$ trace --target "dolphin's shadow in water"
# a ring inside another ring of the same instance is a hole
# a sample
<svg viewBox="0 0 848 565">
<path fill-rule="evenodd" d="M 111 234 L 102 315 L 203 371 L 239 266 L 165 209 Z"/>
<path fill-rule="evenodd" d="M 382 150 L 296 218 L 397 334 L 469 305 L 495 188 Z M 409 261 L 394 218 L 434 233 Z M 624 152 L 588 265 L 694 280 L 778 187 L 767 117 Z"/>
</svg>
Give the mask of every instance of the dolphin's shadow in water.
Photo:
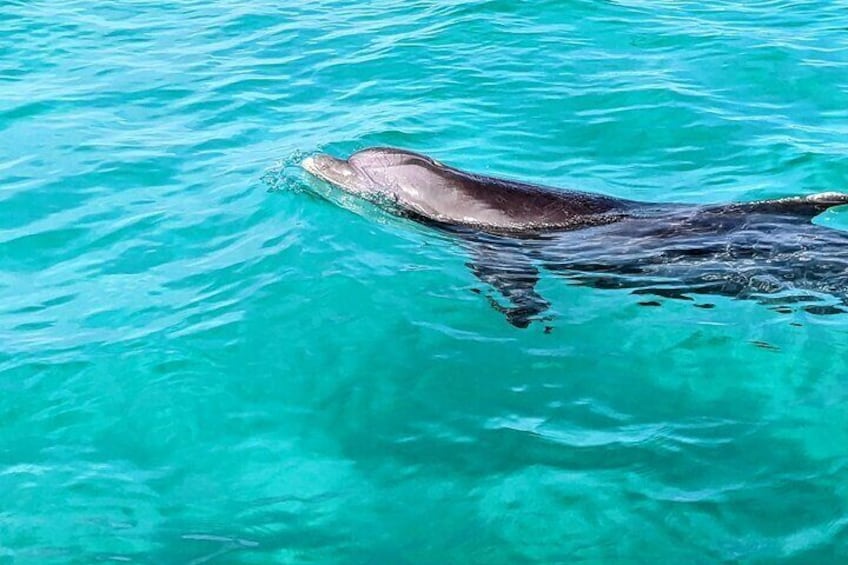
<svg viewBox="0 0 848 565">
<path fill-rule="evenodd" d="M 708 294 L 755 300 L 783 311 L 794 303 L 815 314 L 848 312 L 848 233 L 812 224 L 812 218 L 834 206 L 848 204 L 848 194 L 830 193 L 755 202 L 706 205 L 668 204 L 628 201 L 595 194 L 544 187 L 478 175 L 451 168 L 420 154 L 389 148 L 375 148 L 357 152 L 346 161 L 323 155 L 307 158 L 302 166 L 316 177 L 349 193 L 375 202 L 380 207 L 452 235 L 469 251 L 469 269 L 500 296 L 489 301 L 516 327 L 526 328 L 533 320 L 542 319 L 551 304 L 535 290 L 542 269 L 559 274 L 575 284 L 611 289 L 629 289 L 634 293 L 692 300 L 692 294 Z"/>
<path fill-rule="evenodd" d="M 813 314 L 834 314 L 848 311 L 848 234 L 812 224 L 809 219 L 791 215 L 746 214 L 730 219 L 723 217 L 720 225 L 691 225 L 686 218 L 666 219 L 668 223 L 656 224 L 648 220 L 630 221 L 527 238 L 488 234 L 442 226 L 453 233 L 470 254 L 469 268 L 479 279 L 493 288 L 508 305 L 493 304 L 516 327 L 527 327 L 532 320 L 540 318 L 551 304 L 535 290 L 541 269 L 557 274 L 574 284 L 603 289 L 628 289 L 634 294 L 692 301 L 695 295 L 714 295 L 753 300 L 785 312 L 795 305 Z"/>
</svg>

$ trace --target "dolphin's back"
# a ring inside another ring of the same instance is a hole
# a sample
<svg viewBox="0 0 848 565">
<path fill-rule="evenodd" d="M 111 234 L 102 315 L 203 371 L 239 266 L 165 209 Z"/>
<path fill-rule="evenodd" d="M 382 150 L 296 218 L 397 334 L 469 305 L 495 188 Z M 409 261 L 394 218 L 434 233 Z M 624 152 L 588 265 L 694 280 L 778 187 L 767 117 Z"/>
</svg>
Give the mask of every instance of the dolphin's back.
<svg viewBox="0 0 848 565">
<path fill-rule="evenodd" d="M 447 216 L 439 219 L 496 231 L 532 232 L 543 231 L 570 230 L 616 222 L 627 217 L 638 209 L 657 205 L 597 194 L 538 185 L 472 173 L 441 165 L 439 173 L 450 188 L 446 193 L 460 193 L 459 197 Z"/>
<path fill-rule="evenodd" d="M 848 204 L 848 193 L 834 192 L 822 192 L 809 195 L 739 203 L 698 205 L 694 204 L 646 202 L 618 198 L 600 194 L 530 184 L 451 169 L 451 173 L 462 182 L 471 197 L 486 201 L 487 205 L 503 210 L 515 230 L 568 230 L 612 223 L 630 218 L 663 217 L 680 213 L 699 216 L 703 219 L 718 215 L 736 217 L 748 215 L 765 216 L 769 215 L 806 222 L 830 208 Z"/>
</svg>

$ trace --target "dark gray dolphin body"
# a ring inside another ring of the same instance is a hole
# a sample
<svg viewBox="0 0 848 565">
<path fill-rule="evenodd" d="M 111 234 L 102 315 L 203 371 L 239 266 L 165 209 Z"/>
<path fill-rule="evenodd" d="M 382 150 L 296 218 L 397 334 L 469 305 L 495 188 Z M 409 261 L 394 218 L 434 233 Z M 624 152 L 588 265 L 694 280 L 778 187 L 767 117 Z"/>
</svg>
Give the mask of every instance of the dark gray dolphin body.
<svg viewBox="0 0 848 565">
<path fill-rule="evenodd" d="M 539 266 L 561 273 L 576 283 L 606 288 L 631 288 L 636 292 L 691 299 L 690 294 L 716 294 L 752 298 L 784 307 L 787 303 L 802 302 L 809 311 L 835 312 L 848 303 L 848 234 L 812 224 L 810 219 L 833 206 L 848 204 L 848 194 L 831 192 L 757 202 L 703 205 L 641 202 L 576 191 L 551 188 L 474 174 L 446 166 L 424 155 L 394 148 L 369 148 L 353 154 L 347 161 L 321 154 L 304 159 L 302 165 L 309 173 L 347 192 L 378 203 L 396 213 L 456 233 L 472 253 L 471 270 L 499 292 L 508 305 L 490 299 L 515 326 L 524 327 L 550 306 L 535 290 Z"/>
<path fill-rule="evenodd" d="M 522 183 L 472 174 L 443 165 L 424 155 L 390 148 L 372 148 L 355 153 L 346 161 L 319 154 L 304 160 L 303 167 L 312 174 L 349 192 L 366 198 L 392 202 L 403 212 L 415 214 L 432 221 L 453 225 L 464 225 L 484 231 L 499 233 L 519 233 L 571 229 L 614 222 L 637 209 L 640 204 L 592 194 L 558 190 Z"/>
</svg>

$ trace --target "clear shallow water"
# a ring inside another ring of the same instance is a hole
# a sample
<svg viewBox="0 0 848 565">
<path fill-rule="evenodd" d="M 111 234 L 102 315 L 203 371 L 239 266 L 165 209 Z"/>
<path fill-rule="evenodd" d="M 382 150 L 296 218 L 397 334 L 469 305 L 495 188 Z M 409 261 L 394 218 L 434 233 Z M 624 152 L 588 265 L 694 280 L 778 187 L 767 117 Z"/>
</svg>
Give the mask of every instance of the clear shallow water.
<svg viewBox="0 0 848 565">
<path fill-rule="evenodd" d="M 401 145 L 475 171 L 647 200 L 699 202 L 752 199 L 848 188 L 848 4 L 637 2 L 367 2 L 252 3 L 216 2 L 5 2 L 0 10 L 0 563 L 85 563 L 101 559 L 150 563 L 443 563 L 730 561 L 844 562 L 848 557 L 848 320 L 840 316 L 780 315 L 754 303 L 719 299 L 711 311 L 676 301 L 645 309 L 628 293 L 575 287 L 548 275 L 539 285 L 557 315 L 552 333 L 511 328 L 478 294 L 461 248 L 423 228 L 368 212 L 356 214 L 313 196 L 292 163 L 318 149 L 341 154 L 372 144 Z M 846 212 L 833 211 L 816 221 L 845 227 Z"/>
</svg>

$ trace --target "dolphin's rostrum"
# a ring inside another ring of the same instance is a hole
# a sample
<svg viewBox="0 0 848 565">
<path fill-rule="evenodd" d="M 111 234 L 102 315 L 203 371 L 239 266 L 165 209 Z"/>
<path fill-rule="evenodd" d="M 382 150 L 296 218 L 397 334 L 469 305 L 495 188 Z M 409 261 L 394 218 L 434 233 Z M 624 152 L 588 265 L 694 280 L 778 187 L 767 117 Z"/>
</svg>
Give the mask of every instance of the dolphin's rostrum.
<svg viewBox="0 0 848 565">
<path fill-rule="evenodd" d="M 535 291 L 539 266 L 562 274 L 576 283 L 605 288 L 630 288 L 637 292 L 687 299 L 692 294 L 716 294 L 755 299 L 775 305 L 802 303 L 808 311 L 823 313 L 843 311 L 848 302 L 848 234 L 811 223 L 812 218 L 831 207 L 848 203 L 848 194 L 833 192 L 755 202 L 701 205 L 640 202 L 584 192 L 552 188 L 474 174 L 446 166 L 426 156 L 406 150 L 380 147 L 358 151 L 345 160 L 319 153 L 301 162 L 308 173 L 345 191 L 388 207 L 390 211 L 456 234 L 473 255 L 469 265 L 476 276 L 496 289 L 508 304 L 491 301 L 516 326 L 525 327 L 548 308 L 548 302 Z"/>
</svg>

